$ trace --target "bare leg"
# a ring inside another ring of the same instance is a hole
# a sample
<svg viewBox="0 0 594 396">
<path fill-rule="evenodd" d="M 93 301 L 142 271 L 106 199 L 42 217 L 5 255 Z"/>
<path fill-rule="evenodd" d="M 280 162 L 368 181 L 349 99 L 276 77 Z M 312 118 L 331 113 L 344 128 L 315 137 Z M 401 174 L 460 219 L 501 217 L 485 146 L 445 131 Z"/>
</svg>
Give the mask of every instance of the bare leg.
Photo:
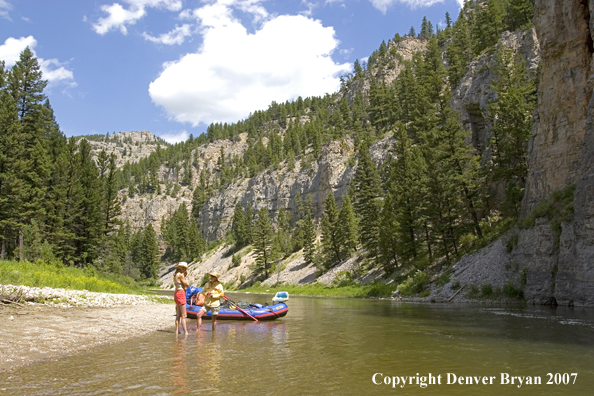
<svg viewBox="0 0 594 396">
<path fill-rule="evenodd" d="M 212 326 L 213 332 L 216 328 L 217 320 L 217 316 L 219 315 L 212 315 Z"/>
<path fill-rule="evenodd" d="M 176 328 L 175 331 L 176 335 L 177 335 L 179 331 L 180 319 L 181 315 L 179 307 L 180 306 L 176 304 L 176 311 L 175 328 Z"/>
<path fill-rule="evenodd" d="M 200 310 L 197 314 L 197 327 L 196 331 L 198 331 L 202 323 L 202 317 L 204 313 L 204 311 Z"/>
<path fill-rule="evenodd" d="M 185 335 L 187 335 L 187 330 L 186 319 L 187 315 L 186 310 L 186 306 L 184 305 L 180 305 L 181 317 L 181 322 L 183 330 Z"/>
</svg>

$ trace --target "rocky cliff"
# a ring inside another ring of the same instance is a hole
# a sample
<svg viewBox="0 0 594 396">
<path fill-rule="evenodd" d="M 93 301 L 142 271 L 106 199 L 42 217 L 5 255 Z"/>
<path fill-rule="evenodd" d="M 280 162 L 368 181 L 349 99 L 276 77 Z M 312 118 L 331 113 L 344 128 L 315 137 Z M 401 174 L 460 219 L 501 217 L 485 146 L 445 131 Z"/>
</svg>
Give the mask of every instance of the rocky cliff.
<svg viewBox="0 0 594 396">
<path fill-rule="evenodd" d="M 535 28 L 540 42 L 542 65 L 538 103 L 538 113 L 529 150 L 529 172 L 522 211 L 524 216 L 528 216 L 537 204 L 554 192 L 571 185 L 576 186 L 573 198 L 574 220 L 561 222 L 560 227 L 555 225 L 552 216 L 544 216 L 537 221 L 535 226 L 519 232 L 517 245 L 512 254 L 513 263 L 524 273 L 524 295 L 531 302 L 570 305 L 594 305 L 594 139 L 593 64 L 592 57 L 594 52 L 592 31 L 594 0 L 535 0 Z"/>
<path fill-rule="evenodd" d="M 398 41 L 390 40 L 387 45 L 388 55 L 377 63 L 366 70 L 364 78 L 351 80 L 347 90 L 340 91 L 337 99 L 340 100 L 343 96 L 347 98 L 348 102 L 352 104 L 357 93 L 360 92 L 365 100 L 368 100 L 371 83 L 372 78 L 382 81 L 389 85 L 400 73 L 405 68 L 404 61 L 412 59 L 415 53 L 425 51 L 427 46 L 427 40 L 409 36 L 403 36 Z"/>
<path fill-rule="evenodd" d="M 104 149 L 107 155 L 115 154 L 116 158 L 116 166 L 121 167 L 127 162 L 137 162 L 142 158 L 148 157 L 152 152 L 156 150 L 159 145 L 163 147 L 168 144 L 148 131 L 132 131 L 130 132 L 121 132 L 110 136 L 101 140 L 95 140 L 87 139 L 92 148 L 91 154 L 96 156 Z M 77 140 L 85 136 L 75 138 Z"/>
<path fill-rule="evenodd" d="M 491 85 L 495 76 L 492 71 L 496 63 L 495 53 L 487 52 L 471 62 L 466 74 L 454 90 L 451 102 L 453 108 L 460 113 L 461 121 L 466 130 L 471 131 L 471 141 L 474 147 L 488 159 L 487 146 L 492 136 L 491 126 L 483 115 L 489 103 L 496 99 Z M 513 53 L 521 57 L 526 63 L 529 73 L 533 74 L 537 72 L 541 60 L 538 39 L 534 29 L 511 32 L 504 32 L 498 44 L 498 48 L 502 46 L 512 49 Z"/>
</svg>

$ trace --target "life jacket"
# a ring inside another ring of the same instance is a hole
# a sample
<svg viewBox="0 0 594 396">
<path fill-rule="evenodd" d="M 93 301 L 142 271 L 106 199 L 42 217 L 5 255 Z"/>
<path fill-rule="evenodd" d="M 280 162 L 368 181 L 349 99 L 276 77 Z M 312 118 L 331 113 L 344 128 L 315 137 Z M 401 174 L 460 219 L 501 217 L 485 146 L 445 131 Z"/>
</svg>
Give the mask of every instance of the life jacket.
<svg viewBox="0 0 594 396">
<path fill-rule="evenodd" d="M 195 305 L 202 306 L 204 305 L 205 298 L 204 294 L 200 293 L 196 293 L 198 294 L 193 295 L 191 299 L 191 305 Z"/>
</svg>

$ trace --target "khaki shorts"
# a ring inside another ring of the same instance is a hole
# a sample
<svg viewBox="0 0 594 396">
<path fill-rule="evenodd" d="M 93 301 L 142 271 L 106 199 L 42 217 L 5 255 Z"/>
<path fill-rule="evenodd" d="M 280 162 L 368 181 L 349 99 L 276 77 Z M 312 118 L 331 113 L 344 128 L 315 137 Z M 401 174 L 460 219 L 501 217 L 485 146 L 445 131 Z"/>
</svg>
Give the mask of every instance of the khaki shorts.
<svg viewBox="0 0 594 396">
<path fill-rule="evenodd" d="M 204 312 L 204 314 L 205 314 L 210 310 L 214 316 L 218 315 L 219 311 L 219 307 L 207 307 L 205 304 L 201 309 L 200 311 Z"/>
</svg>

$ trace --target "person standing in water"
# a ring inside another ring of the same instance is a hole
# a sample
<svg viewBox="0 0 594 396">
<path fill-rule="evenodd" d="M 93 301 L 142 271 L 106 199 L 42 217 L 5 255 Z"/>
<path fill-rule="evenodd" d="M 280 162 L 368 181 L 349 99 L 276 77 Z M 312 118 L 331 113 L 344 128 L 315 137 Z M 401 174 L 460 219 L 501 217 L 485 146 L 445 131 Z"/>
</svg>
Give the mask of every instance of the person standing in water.
<svg viewBox="0 0 594 396">
<path fill-rule="evenodd" d="M 179 332 L 179 326 L 181 321 L 184 334 L 187 335 L 187 330 L 186 319 L 187 315 L 186 310 L 186 296 L 185 289 L 189 288 L 189 283 L 186 278 L 188 266 L 186 262 L 180 262 L 178 265 L 174 274 L 174 281 L 175 291 L 174 298 L 176 305 L 176 318 L 175 322 L 176 330 L 176 337 Z"/>
<path fill-rule="evenodd" d="M 210 276 L 210 281 L 205 284 L 203 292 L 205 299 L 203 307 L 200 310 L 197 315 L 197 332 L 200 327 L 202 322 L 202 316 L 210 310 L 212 314 L 212 320 L 213 330 L 215 327 L 220 305 L 220 298 L 224 296 L 224 292 L 222 284 L 218 281 L 219 275 L 218 273 L 213 271 L 207 274 Z"/>
</svg>

